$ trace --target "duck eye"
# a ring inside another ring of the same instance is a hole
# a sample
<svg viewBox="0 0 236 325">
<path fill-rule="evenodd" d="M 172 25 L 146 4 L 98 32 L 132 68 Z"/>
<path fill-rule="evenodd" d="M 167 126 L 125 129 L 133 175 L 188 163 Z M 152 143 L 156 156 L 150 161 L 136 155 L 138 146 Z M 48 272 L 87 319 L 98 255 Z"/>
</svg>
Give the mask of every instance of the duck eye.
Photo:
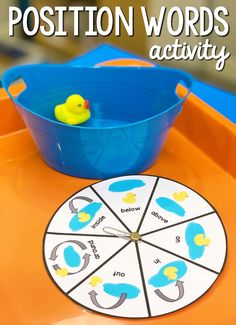
<svg viewBox="0 0 236 325">
<path fill-rule="evenodd" d="M 81 107 L 83 105 L 79 104 L 78 106 Z"/>
</svg>

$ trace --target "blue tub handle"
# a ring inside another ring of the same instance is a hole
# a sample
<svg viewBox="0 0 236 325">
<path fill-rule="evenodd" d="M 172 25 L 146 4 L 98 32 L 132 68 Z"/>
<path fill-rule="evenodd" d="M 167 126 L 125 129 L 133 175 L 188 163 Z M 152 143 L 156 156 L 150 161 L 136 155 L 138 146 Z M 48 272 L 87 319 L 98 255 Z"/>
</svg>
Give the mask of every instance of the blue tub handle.
<svg viewBox="0 0 236 325">
<path fill-rule="evenodd" d="M 176 89 L 179 84 L 183 84 L 181 85 L 188 89 L 186 89 L 186 94 L 181 98 L 180 99 L 179 104 L 181 104 L 179 109 L 178 114 L 180 113 L 182 109 L 182 105 L 188 96 L 190 94 L 193 82 L 193 78 L 192 77 L 189 73 L 182 71 L 178 69 L 172 68 L 167 67 L 155 66 L 155 69 L 162 71 L 170 72 L 171 74 L 170 82 L 172 87 L 173 86 Z"/>
<path fill-rule="evenodd" d="M 9 69 L 5 72 L 4 73 L 2 77 L 2 83 L 3 87 L 11 98 L 15 97 L 11 94 L 9 87 L 10 89 L 11 84 L 17 80 L 18 79 L 22 79 L 26 86 L 26 83 L 21 73 L 22 71 L 21 67 L 16 67 Z"/>
<path fill-rule="evenodd" d="M 176 89 L 179 84 L 180 84 L 186 88 L 187 86 L 186 93 L 181 99 L 180 97 L 180 103 L 183 103 L 180 106 L 179 111 L 178 109 L 178 114 L 180 114 L 182 109 L 182 105 L 185 101 L 189 95 L 191 91 L 193 80 L 192 76 L 190 74 L 180 71 L 176 72 L 178 73 L 179 80 L 176 86 Z"/>
<path fill-rule="evenodd" d="M 23 65 L 21 66 L 17 66 L 9 69 L 3 73 L 2 78 L 2 83 L 3 87 L 11 98 L 14 98 L 9 89 L 13 82 L 15 82 L 17 79 L 21 79 L 24 83 L 27 89 L 30 85 L 30 82 L 28 82 L 31 77 L 30 78 L 30 73 L 32 77 L 32 72 L 30 72 L 30 70 L 31 66 L 27 65 L 28 66 Z M 29 75 L 29 80 L 28 78 Z"/>
<path fill-rule="evenodd" d="M 188 96 L 190 94 L 193 82 L 193 79 L 191 75 L 187 73 L 181 71 L 179 72 L 178 73 L 180 77 L 180 81 L 179 79 L 178 85 L 182 81 L 186 84 L 187 88 L 187 92 L 186 93 L 182 99 L 184 99 L 185 100 Z M 184 87 L 186 86 L 184 85 L 183 85 Z"/>
</svg>

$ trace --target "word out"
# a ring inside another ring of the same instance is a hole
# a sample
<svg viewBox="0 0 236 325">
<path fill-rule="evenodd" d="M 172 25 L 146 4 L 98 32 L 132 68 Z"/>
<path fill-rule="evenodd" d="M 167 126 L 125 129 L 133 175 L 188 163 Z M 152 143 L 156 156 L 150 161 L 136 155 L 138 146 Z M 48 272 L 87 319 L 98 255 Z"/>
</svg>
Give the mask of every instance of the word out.
<svg viewBox="0 0 236 325">
<path fill-rule="evenodd" d="M 124 277 L 125 275 L 125 273 L 117 271 L 114 271 L 113 276 L 117 276 Z"/>
</svg>

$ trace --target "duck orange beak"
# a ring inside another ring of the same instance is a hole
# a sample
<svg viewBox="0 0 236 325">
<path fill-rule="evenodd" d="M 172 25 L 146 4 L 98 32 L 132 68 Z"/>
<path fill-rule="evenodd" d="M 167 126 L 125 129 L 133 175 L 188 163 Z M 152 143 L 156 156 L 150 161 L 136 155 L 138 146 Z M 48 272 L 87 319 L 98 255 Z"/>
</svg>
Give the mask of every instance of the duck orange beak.
<svg viewBox="0 0 236 325">
<path fill-rule="evenodd" d="M 91 108 L 90 107 L 89 100 L 85 100 L 84 104 L 84 108 L 87 109 Z"/>
</svg>

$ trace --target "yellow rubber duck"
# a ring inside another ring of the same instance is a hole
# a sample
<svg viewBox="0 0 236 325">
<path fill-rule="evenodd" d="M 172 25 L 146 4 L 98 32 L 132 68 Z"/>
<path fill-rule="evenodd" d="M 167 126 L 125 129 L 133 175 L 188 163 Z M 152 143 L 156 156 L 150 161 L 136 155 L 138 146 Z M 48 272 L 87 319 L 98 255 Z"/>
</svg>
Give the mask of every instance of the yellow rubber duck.
<svg viewBox="0 0 236 325">
<path fill-rule="evenodd" d="M 66 102 L 55 107 L 54 113 L 57 120 L 66 124 L 73 125 L 77 125 L 82 123 L 86 121 L 90 118 L 91 114 L 89 108 L 89 101 L 84 99 L 83 97 L 77 94 L 73 94 L 67 98 Z"/>
<path fill-rule="evenodd" d="M 130 192 L 128 193 L 127 194 L 124 198 L 123 196 L 122 200 L 123 202 L 128 204 L 131 203 L 135 203 L 136 201 L 136 194 L 134 194 Z"/>
<path fill-rule="evenodd" d="M 208 245 L 212 242 L 211 241 L 208 237 L 207 239 L 204 234 L 199 234 L 195 236 L 194 241 L 197 246 L 210 246 Z"/>
</svg>

